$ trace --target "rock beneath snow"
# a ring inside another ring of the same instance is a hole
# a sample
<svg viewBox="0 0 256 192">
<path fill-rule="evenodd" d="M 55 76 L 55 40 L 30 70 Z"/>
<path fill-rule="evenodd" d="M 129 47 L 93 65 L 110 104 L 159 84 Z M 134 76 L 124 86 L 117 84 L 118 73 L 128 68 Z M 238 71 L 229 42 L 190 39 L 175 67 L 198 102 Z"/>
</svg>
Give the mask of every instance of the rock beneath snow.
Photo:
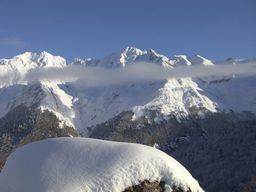
<svg viewBox="0 0 256 192">
<path fill-rule="evenodd" d="M 138 144 L 121 143 L 85 138 L 54 138 L 29 144 L 18 149 L 10 156 L 0 176 L 0 192 L 39 192 L 52 191 L 75 192 L 90 191 L 95 192 L 99 191 L 110 192 L 119 192 L 131 189 L 138 189 L 143 185 L 145 190 L 148 191 L 145 187 L 151 188 L 151 191 L 161 191 L 163 187 L 163 181 L 165 189 L 174 189 L 180 191 L 203 192 L 198 183 L 184 167 L 170 156 L 154 148 Z"/>
<path fill-rule="evenodd" d="M 147 180 L 141 182 L 137 185 L 135 185 L 127 188 L 122 192 L 164 192 L 165 190 L 165 182 L 162 181 L 158 182 L 160 181 L 151 182 Z"/>
<path fill-rule="evenodd" d="M 157 181 L 151 182 L 147 180 L 146 180 L 139 182 L 139 184 L 138 185 L 134 185 L 125 189 L 123 192 L 171 192 L 191 192 L 191 190 L 189 189 L 186 191 L 178 187 L 174 186 L 173 185 L 172 189 L 168 186 L 166 186 L 164 181 Z"/>
</svg>

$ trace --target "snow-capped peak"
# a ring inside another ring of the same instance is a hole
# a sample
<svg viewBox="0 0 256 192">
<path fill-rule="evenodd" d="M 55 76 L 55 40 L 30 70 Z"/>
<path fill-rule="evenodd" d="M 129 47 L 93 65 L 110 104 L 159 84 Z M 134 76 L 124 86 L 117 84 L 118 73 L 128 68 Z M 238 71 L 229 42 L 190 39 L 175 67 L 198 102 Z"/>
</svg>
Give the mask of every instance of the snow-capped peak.
<svg viewBox="0 0 256 192">
<path fill-rule="evenodd" d="M 136 55 L 141 55 L 146 52 L 144 51 L 143 51 L 135 47 L 126 47 L 122 53 L 123 54 L 127 55 L 125 56 Z"/>
<path fill-rule="evenodd" d="M 174 56 L 170 58 L 170 62 L 175 66 L 183 66 L 200 65 L 210 66 L 214 65 L 212 61 L 205 58 L 199 55 L 188 56 L 184 55 L 174 55 Z"/>
<path fill-rule="evenodd" d="M 186 55 L 175 55 L 171 57 L 170 60 L 171 64 L 175 66 L 191 66 L 192 64 L 188 59 Z"/>
<path fill-rule="evenodd" d="M 59 56 L 54 56 L 44 51 L 40 53 L 26 52 L 22 54 L 16 56 L 10 59 L 6 59 L 0 60 L 0 75 L 2 75 L 8 77 L 8 78 L 3 79 L 0 83 L 0 87 L 9 86 L 14 84 L 18 82 L 27 73 L 31 70 L 36 68 L 53 67 L 62 67 L 66 66 L 66 60 L 63 58 Z"/>
<path fill-rule="evenodd" d="M 164 60 L 169 60 L 167 57 L 161 54 L 155 53 L 157 52 L 152 49 L 151 49 L 147 51 L 147 54 L 152 58 L 162 58 Z"/>
<path fill-rule="evenodd" d="M 123 66 L 124 66 L 129 63 L 133 63 L 139 55 L 142 55 L 147 52 L 141 50 L 134 47 L 128 47 L 126 48 L 125 48 L 123 52 L 120 55 L 120 59 L 119 59 Z"/>
<path fill-rule="evenodd" d="M 149 50 L 142 53 L 144 54 L 138 56 L 135 61 L 138 62 L 145 62 L 159 64 L 166 67 L 166 66 L 170 66 L 169 58 L 163 55 L 157 53 L 152 49 Z"/>
<path fill-rule="evenodd" d="M 54 56 L 51 54 L 45 51 L 38 53 L 30 52 L 26 52 L 17 56 L 16 55 L 13 59 L 9 59 L 9 64 L 16 63 L 17 65 L 21 64 L 25 66 L 30 65 L 36 65 L 39 67 L 62 67 L 66 65 L 66 60 L 63 58 L 59 56 Z M 15 62 L 12 62 L 13 61 Z"/>
<path fill-rule="evenodd" d="M 107 56 L 100 60 L 93 59 L 89 60 L 85 60 L 79 61 L 78 62 L 74 61 L 73 64 L 78 63 L 78 64 L 85 63 L 89 66 L 97 66 L 107 68 L 125 67 L 127 65 L 135 63 L 143 62 L 159 64 L 163 66 L 170 66 L 169 59 L 169 58 L 163 55 L 157 53 L 153 50 L 151 49 L 147 51 L 138 49 L 139 48 L 131 47 L 126 47 L 123 51 L 115 53 L 111 53 L 113 54 Z"/>
<path fill-rule="evenodd" d="M 125 67 L 127 63 L 128 64 L 135 62 L 138 56 L 142 55 L 146 53 L 146 51 L 143 51 L 134 47 L 126 47 L 123 51 L 115 53 L 111 53 L 113 54 L 107 56 L 100 60 L 93 60 L 89 62 L 86 63 L 91 66 L 97 66 L 106 68 Z"/>
<path fill-rule="evenodd" d="M 193 64 L 191 65 L 201 65 L 210 66 L 214 65 L 212 61 L 205 58 L 199 55 L 194 55 L 186 58 Z"/>
</svg>

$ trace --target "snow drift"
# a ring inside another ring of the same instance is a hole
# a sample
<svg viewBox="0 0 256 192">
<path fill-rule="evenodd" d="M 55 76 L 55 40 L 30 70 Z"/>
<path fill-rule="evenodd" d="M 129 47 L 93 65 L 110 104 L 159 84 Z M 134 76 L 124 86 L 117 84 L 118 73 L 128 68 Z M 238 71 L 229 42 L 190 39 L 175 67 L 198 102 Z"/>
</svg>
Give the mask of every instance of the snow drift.
<svg viewBox="0 0 256 192">
<path fill-rule="evenodd" d="M 154 148 L 138 144 L 133 144 L 113 142 L 86 138 L 59 138 L 57 139 L 49 139 L 29 144 L 16 150 L 9 158 L 0 176 L 0 192 L 44 192 L 48 191 L 77 192 L 85 191 L 90 192 L 105 191 L 120 192 L 128 187 L 139 183 L 139 181 L 147 180 L 152 181 L 166 181 L 166 191 L 171 191 L 172 186 L 179 187 L 185 191 L 190 190 L 193 192 L 203 192 L 198 183 L 184 167 L 175 160 L 166 154 Z"/>
</svg>

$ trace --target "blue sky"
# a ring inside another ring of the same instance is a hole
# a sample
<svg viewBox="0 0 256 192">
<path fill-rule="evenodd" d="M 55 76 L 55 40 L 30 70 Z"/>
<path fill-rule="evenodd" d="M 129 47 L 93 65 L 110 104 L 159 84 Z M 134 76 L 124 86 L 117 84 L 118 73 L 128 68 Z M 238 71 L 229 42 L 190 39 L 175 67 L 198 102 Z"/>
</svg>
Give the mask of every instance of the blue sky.
<svg viewBox="0 0 256 192">
<path fill-rule="evenodd" d="M 208 58 L 216 60 L 224 59 L 228 57 L 245 58 L 256 57 L 256 0 L 0 0 L 0 58 L 6 58 L 11 57 L 25 51 L 32 51 L 37 52 L 45 50 L 53 54 L 60 55 L 68 59 L 79 57 L 83 58 L 86 57 L 101 58 L 113 52 L 119 51 L 123 49 L 127 46 L 133 46 L 143 49 L 153 49 L 168 56 L 176 54 L 184 54 L 188 55 L 199 54 Z"/>
</svg>

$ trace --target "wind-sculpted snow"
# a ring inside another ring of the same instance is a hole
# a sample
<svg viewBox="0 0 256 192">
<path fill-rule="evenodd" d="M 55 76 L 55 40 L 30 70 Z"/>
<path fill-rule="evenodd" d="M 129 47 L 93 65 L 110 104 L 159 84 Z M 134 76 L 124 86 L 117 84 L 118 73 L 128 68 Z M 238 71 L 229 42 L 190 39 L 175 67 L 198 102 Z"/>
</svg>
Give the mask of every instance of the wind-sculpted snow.
<svg viewBox="0 0 256 192">
<path fill-rule="evenodd" d="M 137 144 L 133 144 L 113 142 L 84 138 L 59 138 L 57 139 L 50 139 L 30 144 L 20 148 L 13 153 L 8 159 L 7 163 L 0 175 L 0 190 L 4 192 L 40 192 L 51 191 L 74 192 L 80 192 L 84 191 L 91 192 L 121 192 L 126 188 L 139 183 L 139 181 L 147 180 L 152 181 L 165 181 L 167 191 L 171 191 L 173 187 L 179 188 L 184 191 L 199 192 L 203 192 L 198 183 L 182 165 L 166 154 L 154 148 Z"/>
</svg>

